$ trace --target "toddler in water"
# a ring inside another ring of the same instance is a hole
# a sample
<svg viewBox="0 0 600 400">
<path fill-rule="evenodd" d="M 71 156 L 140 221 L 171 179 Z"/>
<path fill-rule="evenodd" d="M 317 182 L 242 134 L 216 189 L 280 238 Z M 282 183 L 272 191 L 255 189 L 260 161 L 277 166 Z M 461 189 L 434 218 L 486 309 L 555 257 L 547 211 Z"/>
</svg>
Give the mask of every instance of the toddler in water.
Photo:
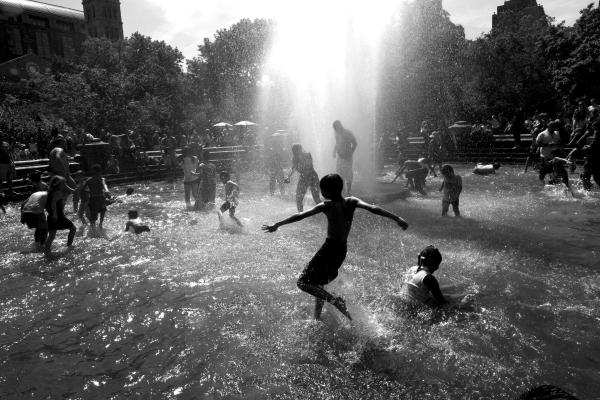
<svg viewBox="0 0 600 400">
<path fill-rule="evenodd" d="M 138 234 L 145 232 L 150 232 L 150 228 L 146 225 L 143 225 L 140 218 L 137 210 L 130 210 L 128 213 L 129 220 L 126 224 L 125 231 L 128 232 Z"/>
<path fill-rule="evenodd" d="M 437 280 L 432 274 L 438 270 L 442 260 L 442 256 L 438 249 L 433 246 L 428 246 L 420 252 L 418 256 L 417 266 L 413 266 L 407 270 L 404 277 L 403 294 L 407 300 L 432 306 L 438 306 L 448 303 L 442 294 Z"/>
<path fill-rule="evenodd" d="M 239 186 L 234 182 L 230 180 L 230 174 L 227 172 L 220 172 L 220 178 L 222 182 L 225 186 L 224 190 L 225 194 L 225 202 L 222 204 L 218 213 L 219 217 L 219 220 L 222 224 L 222 219 L 224 211 L 229 211 L 229 214 L 232 220 L 234 220 L 239 226 L 243 226 L 241 222 L 235 215 L 235 212 L 239 202 L 238 198 L 239 194 Z"/>
<path fill-rule="evenodd" d="M 447 216 L 449 207 L 451 204 L 456 217 L 460 217 L 459 204 L 459 197 L 462 191 L 462 179 L 459 175 L 455 175 L 453 168 L 449 165 L 444 165 L 442 168 L 441 173 L 443 177 L 443 182 L 439 190 L 440 192 L 443 191 L 442 208 L 442 216 Z"/>
<path fill-rule="evenodd" d="M 455 294 L 445 297 L 442 293 L 437 279 L 433 276 L 434 272 L 438 270 L 442 260 L 442 256 L 439 250 L 435 247 L 431 245 L 425 248 L 419 253 L 416 266 L 411 267 L 405 272 L 402 290 L 402 296 L 407 300 L 416 304 L 423 304 L 435 307 L 451 305 L 463 310 L 472 310 L 474 298 L 473 294 Z"/>
</svg>

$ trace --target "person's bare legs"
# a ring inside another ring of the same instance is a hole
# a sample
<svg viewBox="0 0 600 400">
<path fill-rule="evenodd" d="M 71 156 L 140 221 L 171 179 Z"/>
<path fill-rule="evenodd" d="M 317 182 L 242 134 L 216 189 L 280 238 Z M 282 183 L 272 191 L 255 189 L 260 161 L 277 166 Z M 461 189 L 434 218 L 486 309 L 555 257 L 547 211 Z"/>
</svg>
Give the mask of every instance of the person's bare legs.
<svg viewBox="0 0 600 400">
<path fill-rule="evenodd" d="M 306 192 L 308 190 L 308 186 L 304 179 L 300 178 L 297 185 L 296 192 L 296 201 L 298 213 L 303 211 L 303 203 Z"/>
<path fill-rule="evenodd" d="M 50 254 L 51 246 L 56 236 L 56 230 L 51 230 L 53 231 L 49 231 L 48 236 L 45 243 L 45 247 L 44 250 L 45 254 Z"/>
<path fill-rule="evenodd" d="M 452 205 L 453 210 L 454 214 L 456 217 L 460 217 L 461 215 L 459 210 L 459 206 L 458 202 L 453 202 Z"/>
<path fill-rule="evenodd" d="M 101 229 L 103 229 L 103 224 L 105 216 L 105 211 L 101 211 L 103 212 L 100 212 L 100 216 L 99 227 Z"/>
<path fill-rule="evenodd" d="M 239 225 L 237 226 L 243 227 L 243 225 L 239 219 L 235 216 L 235 209 L 231 208 L 229 211 L 230 218 L 237 224 Z"/>
<path fill-rule="evenodd" d="M 322 306 L 325 301 L 328 302 L 334 306 L 343 314 L 350 320 L 353 320 L 347 310 L 345 302 L 342 297 L 336 297 L 331 294 L 324 289 L 323 286 L 310 284 L 301 280 L 298 280 L 297 285 L 301 290 L 316 297 L 317 301 L 315 305 L 315 318 L 320 320 L 320 315 L 322 310 Z M 322 303 L 319 308 L 319 299 Z"/>
<path fill-rule="evenodd" d="M 72 225 L 69 231 L 67 242 L 67 247 L 71 247 L 73 243 L 75 235 L 77 231 L 76 227 Z"/>
<path fill-rule="evenodd" d="M 320 193 L 319 189 L 318 184 L 314 184 L 310 186 L 310 188 L 313 200 L 316 203 L 314 204 L 318 204 L 321 202 Z"/>
</svg>

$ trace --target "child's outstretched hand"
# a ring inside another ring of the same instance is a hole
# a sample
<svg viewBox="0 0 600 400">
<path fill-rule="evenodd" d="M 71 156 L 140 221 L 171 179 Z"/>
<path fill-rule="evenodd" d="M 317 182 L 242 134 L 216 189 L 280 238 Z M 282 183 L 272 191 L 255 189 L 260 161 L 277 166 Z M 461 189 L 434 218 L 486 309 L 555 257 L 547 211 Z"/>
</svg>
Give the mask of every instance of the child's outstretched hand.
<svg viewBox="0 0 600 400">
<path fill-rule="evenodd" d="M 278 228 L 277 225 L 263 225 L 261 229 L 266 232 L 272 233 L 276 231 L 277 231 Z"/>
</svg>

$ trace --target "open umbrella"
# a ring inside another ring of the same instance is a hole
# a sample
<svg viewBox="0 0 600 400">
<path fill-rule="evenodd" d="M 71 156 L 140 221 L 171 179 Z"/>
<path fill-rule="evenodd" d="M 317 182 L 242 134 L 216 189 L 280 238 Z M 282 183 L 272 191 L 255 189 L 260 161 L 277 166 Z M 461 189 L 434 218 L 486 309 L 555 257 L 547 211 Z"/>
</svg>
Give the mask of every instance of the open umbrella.
<svg viewBox="0 0 600 400">
<path fill-rule="evenodd" d="M 225 122 L 220 122 L 218 123 L 213 125 L 213 127 L 231 127 L 234 126 L 230 124 Z"/>
<path fill-rule="evenodd" d="M 450 129 L 471 129 L 472 126 L 473 125 L 465 121 L 458 121 L 449 127 L 447 128 Z"/>
<path fill-rule="evenodd" d="M 241 121 L 237 123 L 236 122 L 235 126 L 253 126 L 257 124 L 250 121 Z"/>
</svg>

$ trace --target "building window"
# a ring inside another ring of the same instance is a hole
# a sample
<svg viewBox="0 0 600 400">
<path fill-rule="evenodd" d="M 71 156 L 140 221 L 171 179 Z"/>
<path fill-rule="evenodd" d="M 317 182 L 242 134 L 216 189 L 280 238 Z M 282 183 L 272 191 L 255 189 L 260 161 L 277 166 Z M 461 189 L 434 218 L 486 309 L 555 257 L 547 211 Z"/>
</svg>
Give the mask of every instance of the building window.
<svg viewBox="0 0 600 400">
<path fill-rule="evenodd" d="M 50 57 L 51 55 L 51 50 L 48 36 L 47 32 L 41 31 L 36 31 L 36 39 L 37 53 L 39 56 L 46 57 Z"/>
<path fill-rule="evenodd" d="M 47 19 L 35 16 L 28 16 L 29 22 L 30 24 L 38 27 L 49 28 L 49 20 Z"/>
<path fill-rule="evenodd" d="M 74 31 L 74 27 L 73 23 L 59 20 L 57 20 L 56 23 L 57 28 L 58 28 L 64 31 L 68 31 L 70 32 Z"/>
<path fill-rule="evenodd" d="M 23 54 L 23 50 L 21 38 L 21 33 L 17 27 L 8 27 L 8 46 L 9 52 L 15 55 L 19 55 Z"/>
</svg>

